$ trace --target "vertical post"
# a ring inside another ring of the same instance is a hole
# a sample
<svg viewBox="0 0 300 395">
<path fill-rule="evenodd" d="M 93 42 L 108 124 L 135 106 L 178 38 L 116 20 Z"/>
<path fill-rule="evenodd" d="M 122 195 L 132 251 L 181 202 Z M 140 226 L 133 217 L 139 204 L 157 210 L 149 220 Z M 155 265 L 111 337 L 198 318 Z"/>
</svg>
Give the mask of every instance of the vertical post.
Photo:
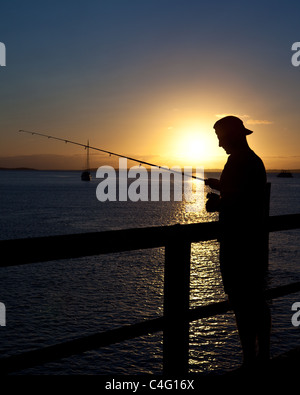
<svg viewBox="0 0 300 395">
<path fill-rule="evenodd" d="M 165 249 L 165 263 L 164 286 L 164 321 L 163 344 L 163 374 L 178 377 L 188 373 L 189 343 L 189 321 L 188 317 L 189 305 L 190 262 L 190 254 L 191 246 L 190 242 L 180 240 L 179 238 L 175 238 L 169 242 Z"/>
</svg>

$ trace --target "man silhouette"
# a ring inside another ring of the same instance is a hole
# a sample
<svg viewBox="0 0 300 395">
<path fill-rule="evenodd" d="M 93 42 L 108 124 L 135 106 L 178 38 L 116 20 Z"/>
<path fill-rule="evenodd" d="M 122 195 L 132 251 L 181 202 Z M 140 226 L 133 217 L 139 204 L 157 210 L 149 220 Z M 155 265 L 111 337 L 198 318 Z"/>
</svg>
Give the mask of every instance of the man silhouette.
<svg viewBox="0 0 300 395">
<path fill-rule="evenodd" d="M 219 180 L 210 178 L 206 180 L 206 184 L 216 190 L 220 191 L 220 195 L 211 194 L 206 204 L 207 212 L 219 211 L 219 219 L 221 228 L 220 245 L 220 267 L 225 292 L 234 311 L 235 315 L 243 353 L 243 367 L 249 367 L 256 366 L 258 362 L 266 362 L 269 358 L 270 312 L 265 299 L 266 267 L 265 256 L 266 242 L 264 225 L 266 216 L 266 172 L 262 161 L 249 147 L 246 136 L 253 132 L 246 129 L 241 119 L 233 116 L 227 116 L 216 122 L 214 128 L 218 138 L 220 147 L 224 148 L 229 157 Z"/>
</svg>

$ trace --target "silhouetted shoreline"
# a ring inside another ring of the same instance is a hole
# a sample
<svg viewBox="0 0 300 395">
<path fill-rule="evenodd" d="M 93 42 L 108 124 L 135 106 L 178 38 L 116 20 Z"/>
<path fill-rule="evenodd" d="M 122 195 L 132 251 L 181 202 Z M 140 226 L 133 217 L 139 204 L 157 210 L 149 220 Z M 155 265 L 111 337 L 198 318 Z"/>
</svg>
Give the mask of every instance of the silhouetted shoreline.
<svg viewBox="0 0 300 395">
<path fill-rule="evenodd" d="M 82 169 L 40 169 L 23 167 L 19 167 L 13 168 L 15 167 L 0 167 L 0 171 L 50 171 L 61 171 L 65 172 L 67 171 L 71 172 L 78 171 L 82 171 Z M 223 171 L 220 169 L 205 169 L 204 171 L 207 173 L 212 173 L 216 172 L 217 173 Z M 279 169 L 267 169 L 266 172 L 269 173 L 277 173 L 281 171 L 283 171 Z M 300 169 L 292 169 L 291 172 L 294 173 L 300 173 Z M 99 169 L 97 168 L 92 168 L 91 171 L 95 172 Z"/>
<path fill-rule="evenodd" d="M 31 171 L 39 171 L 38 169 L 23 167 L 12 168 L 0 167 L 0 170 L 7 170 L 11 171 L 10 170 Z"/>
</svg>

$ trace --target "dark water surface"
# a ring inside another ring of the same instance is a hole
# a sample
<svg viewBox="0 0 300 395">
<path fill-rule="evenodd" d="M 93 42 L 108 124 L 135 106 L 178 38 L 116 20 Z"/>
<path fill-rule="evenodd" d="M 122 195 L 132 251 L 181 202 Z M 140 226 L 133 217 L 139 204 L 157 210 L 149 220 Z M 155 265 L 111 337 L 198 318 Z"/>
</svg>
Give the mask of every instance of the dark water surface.
<svg viewBox="0 0 300 395">
<path fill-rule="evenodd" d="M 0 327 L 0 346 L 2 357 L 79 337 L 85 335 L 162 315 L 163 301 L 164 249 L 152 249 L 27 265 L 0 269 L 0 301 L 6 305 L 6 327 Z M 81 182 L 79 172 L 33 171 L 0 171 L 0 239 L 9 239 L 89 232 L 118 229 L 199 222 L 217 220 L 217 214 L 209 214 L 204 210 L 187 213 L 183 202 L 99 202 L 96 197 L 96 189 L 99 182 L 94 176 L 91 182 Z M 117 374 L 162 373 L 162 333 L 122 343 L 22 372 L 28 374 Z M 233 314 L 230 313 L 193 322 L 190 327 L 190 372 L 220 372 L 241 365 L 241 352 Z M 216 241 L 192 243 L 191 284 L 190 306 L 194 307 L 225 299 L 218 265 L 219 247 Z M 274 286 L 300 280 L 300 268 L 299 251 L 300 231 L 273 232 L 270 236 L 270 285 Z M 272 301 L 272 355 L 276 355 L 300 343 L 300 329 L 291 324 L 291 305 L 300 299 L 299 293 Z M 300 174 L 295 174 L 293 179 L 280 179 L 269 173 L 268 178 L 272 184 L 271 203 L 271 215 L 300 213 Z"/>
</svg>

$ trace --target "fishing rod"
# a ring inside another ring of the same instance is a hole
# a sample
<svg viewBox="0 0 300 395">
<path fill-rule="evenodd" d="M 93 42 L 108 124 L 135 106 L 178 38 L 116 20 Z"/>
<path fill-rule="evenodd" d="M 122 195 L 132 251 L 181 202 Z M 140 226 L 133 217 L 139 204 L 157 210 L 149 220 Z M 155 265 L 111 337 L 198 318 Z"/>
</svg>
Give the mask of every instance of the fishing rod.
<svg viewBox="0 0 300 395">
<path fill-rule="evenodd" d="M 169 171 L 173 173 L 178 173 L 182 175 L 182 172 L 170 169 L 169 168 L 154 164 L 144 161 L 131 157 L 124 155 L 123 155 L 106 150 L 95 147 L 89 145 L 76 142 L 70 140 L 57 137 L 31 131 L 19 130 L 20 133 L 27 133 L 32 135 L 36 135 L 44 137 L 48 137 L 46 138 L 51 139 L 57 140 L 76 145 L 84 147 L 85 149 L 87 148 L 105 153 L 115 156 L 128 159 L 129 160 L 150 166 L 156 167 L 160 169 Z M 201 181 L 205 181 L 205 179 L 198 177 L 194 175 L 188 175 L 184 175 Z"/>
</svg>

